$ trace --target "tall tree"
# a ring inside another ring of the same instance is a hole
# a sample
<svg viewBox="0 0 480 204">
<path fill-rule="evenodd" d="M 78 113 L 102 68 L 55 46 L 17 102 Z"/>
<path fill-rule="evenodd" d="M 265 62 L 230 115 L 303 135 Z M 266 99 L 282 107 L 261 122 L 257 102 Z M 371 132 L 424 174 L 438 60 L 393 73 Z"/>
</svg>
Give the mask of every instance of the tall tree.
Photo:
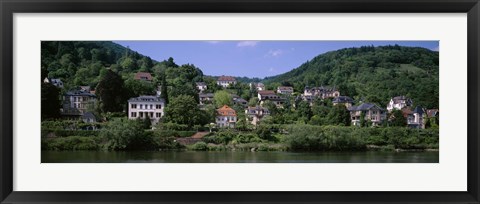
<svg viewBox="0 0 480 204">
<path fill-rule="evenodd" d="M 389 118 L 389 124 L 390 126 L 403 127 L 407 125 L 407 123 L 406 119 L 403 115 L 403 114 L 401 110 L 393 110 L 390 115 L 392 115 Z"/>
<path fill-rule="evenodd" d="M 121 76 L 110 70 L 108 70 L 104 77 L 101 80 L 97 86 L 96 89 L 97 96 L 99 96 L 102 105 L 101 109 L 104 113 L 109 112 L 119 112 L 123 111 L 126 103 L 126 92 L 124 86 L 124 82 Z"/>
<path fill-rule="evenodd" d="M 42 83 L 41 88 L 41 120 L 57 118 L 60 116 L 60 108 L 59 93 L 59 89 L 55 86 L 49 83 Z"/>
<path fill-rule="evenodd" d="M 217 108 L 219 108 L 225 105 L 232 106 L 232 96 L 227 91 L 221 90 L 223 91 L 217 91 L 214 95 L 214 102 Z"/>
<path fill-rule="evenodd" d="M 183 95 L 175 97 L 170 101 L 169 105 L 165 107 L 165 113 L 166 121 L 175 123 L 180 124 L 186 125 L 190 128 L 197 124 L 205 123 L 207 121 L 201 121 L 204 115 L 198 106 L 196 101 L 193 96 Z"/>
<path fill-rule="evenodd" d="M 165 100 L 165 104 L 166 106 L 169 102 L 168 93 L 167 94 L 168 85 L 166 80 L 166 76 L 164 72 L 162 75 L 161 87 L 162 85 L 161 90 L 161 96 L 159 96 Z"/>
</svg>

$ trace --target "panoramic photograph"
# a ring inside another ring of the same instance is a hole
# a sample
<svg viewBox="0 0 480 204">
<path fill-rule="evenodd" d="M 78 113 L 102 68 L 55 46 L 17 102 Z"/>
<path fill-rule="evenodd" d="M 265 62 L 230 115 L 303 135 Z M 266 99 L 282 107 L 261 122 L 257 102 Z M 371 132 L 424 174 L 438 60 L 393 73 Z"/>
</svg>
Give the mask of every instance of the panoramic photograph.
<svg viewBox="0 0 480 204">
<path fill-rule="evenodd" d="M 439 41 L 288 41 L 220 40 L 216 41 L 41 41 L 41 163 L 439 163 Z"/>
</svg>

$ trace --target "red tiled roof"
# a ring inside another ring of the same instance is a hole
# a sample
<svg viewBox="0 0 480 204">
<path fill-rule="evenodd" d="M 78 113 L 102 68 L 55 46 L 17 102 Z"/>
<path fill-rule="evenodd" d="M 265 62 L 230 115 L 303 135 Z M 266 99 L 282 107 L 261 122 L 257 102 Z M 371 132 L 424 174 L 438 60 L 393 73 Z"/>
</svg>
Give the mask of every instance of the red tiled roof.
<svg viewBox="0 0 480 204">
<path fill-rule="evenodd" d="M 217 110 L 217 114 L 220 116 L 236 116 L 236 111 L 228 106 L 226 105 L 224 105 L 224 106 L 218 109 Z"/>
<path fill-rule="evenodd" d="M 151 74 L 147 72 L 137 72 L 135 75 L 134 79 L 141 80 L 139 79 L 151 81 L 153 78 Z"/>
<path fill-rule="evenodd" d="M 236 81 L 236 79 L 234 77 L 230 76 L 220 76 L 217 81 Z"/>
</svg>

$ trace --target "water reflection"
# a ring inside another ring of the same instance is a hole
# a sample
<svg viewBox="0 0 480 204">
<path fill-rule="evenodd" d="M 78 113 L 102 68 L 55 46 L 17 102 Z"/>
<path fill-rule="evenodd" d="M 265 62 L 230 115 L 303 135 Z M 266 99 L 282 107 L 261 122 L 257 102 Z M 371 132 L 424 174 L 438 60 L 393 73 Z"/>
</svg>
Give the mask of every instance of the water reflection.
<svg viewBox="0 0 480 204">
<path fill-rule="evenodd" d="M 226 151 L 212 152 L 178 151 L 155 152 L 151 151 L 134 151 L 114 152 L 92 151 L 42 151 L 42 163 L 146 163 L 144 162 L 152 163 L 438 163 L 439 159 L 439 152 L 375 152 L 371 151 L 365 152 L 234 152 Z"/>
</svg>

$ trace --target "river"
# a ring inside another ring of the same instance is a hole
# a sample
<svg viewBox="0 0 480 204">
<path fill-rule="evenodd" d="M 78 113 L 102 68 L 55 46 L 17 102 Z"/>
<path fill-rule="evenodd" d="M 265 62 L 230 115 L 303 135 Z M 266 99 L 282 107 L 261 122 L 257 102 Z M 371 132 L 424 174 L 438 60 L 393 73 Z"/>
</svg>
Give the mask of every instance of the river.
<svg viewBox="0 0 480 204">
<path fill-rule="evenodd" d="M 439 163 L 439 152 L 380 152 L 376 151 L 356 152 L 272 152 L 224 151 L 166 151 L 162 152 L 154 151 L 124 151 L 114 152 L 92 151 L 42 151 L 41 159 L 43 163 Z"/>
</svg>

